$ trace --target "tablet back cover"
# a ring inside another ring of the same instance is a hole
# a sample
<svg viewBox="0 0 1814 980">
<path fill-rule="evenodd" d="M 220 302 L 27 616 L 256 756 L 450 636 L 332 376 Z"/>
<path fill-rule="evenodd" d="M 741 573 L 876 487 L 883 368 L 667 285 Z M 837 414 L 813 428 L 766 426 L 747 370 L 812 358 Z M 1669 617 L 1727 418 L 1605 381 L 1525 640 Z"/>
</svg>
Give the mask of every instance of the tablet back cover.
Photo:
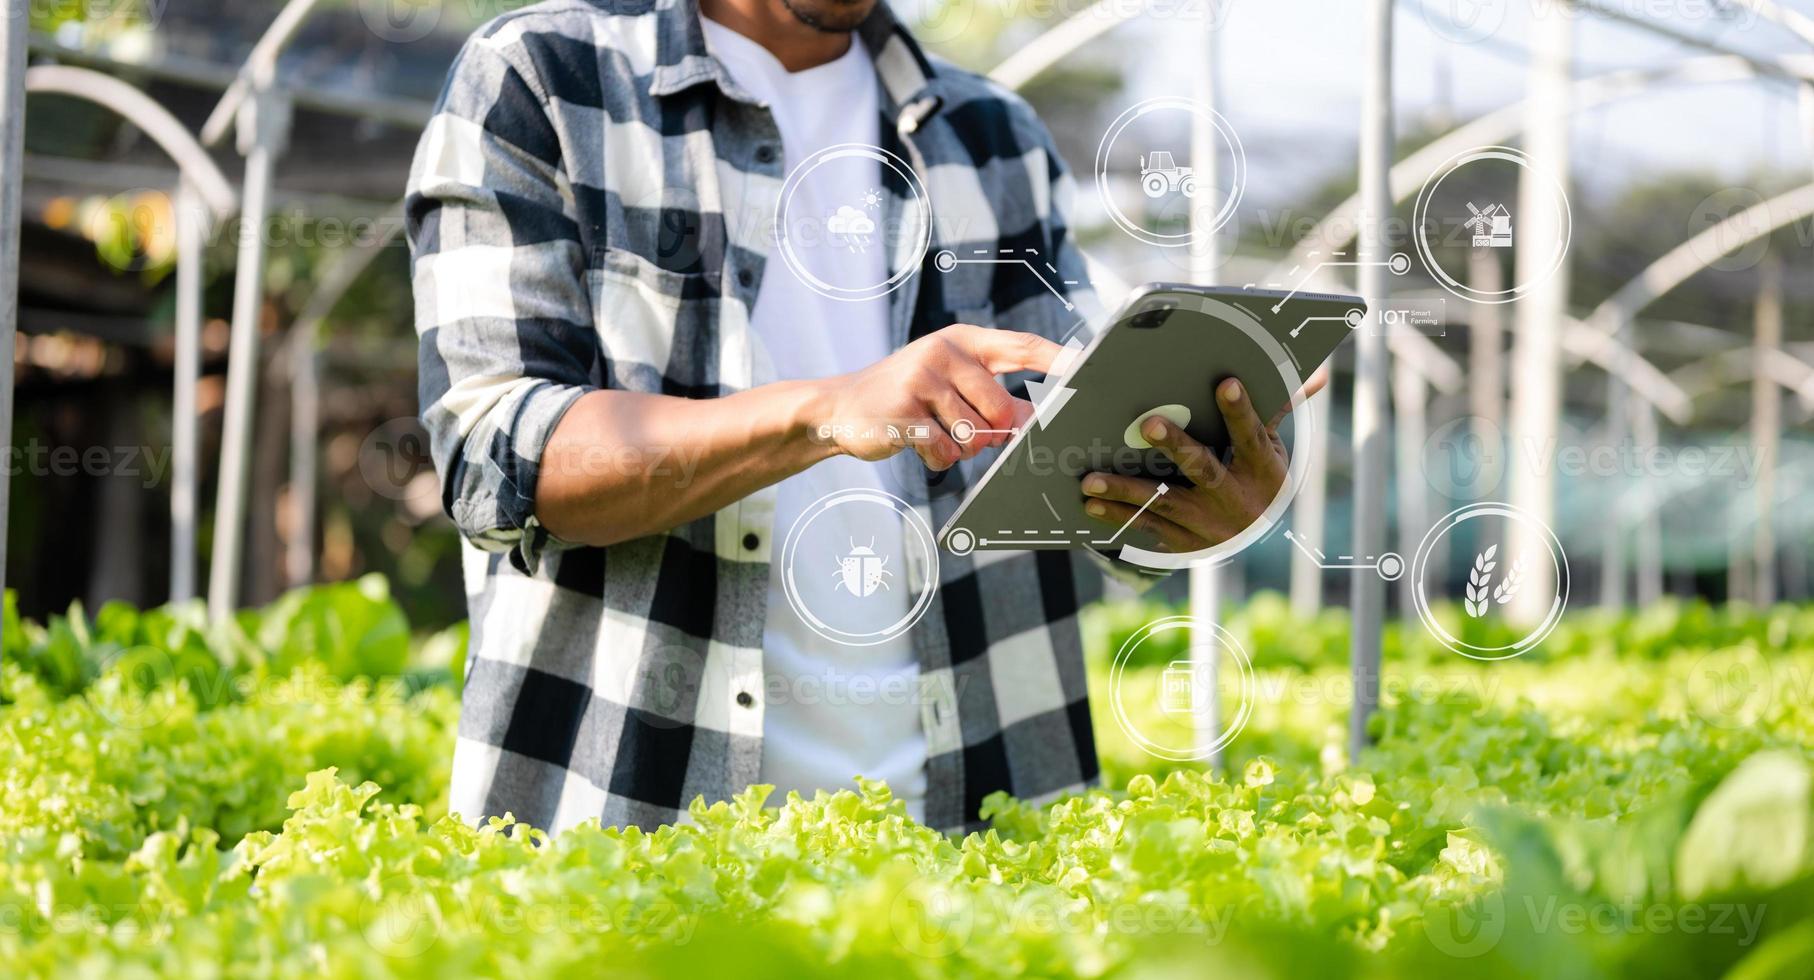
<svg viewBox="0 0 1814 980">
<path fill-rule="evenodd" d="M 1148 551 L 1163 550 L 1155 538 L 1136 527 L 1114 528 L 1084 514 L 1080 480 L 1089 471 L 1145 476 L 1182 489 L 1191 485 L 1164 455 L 1143 445 L 1129 425 L 1156 408 L 1179 420 L 1188 412 L 1187 433 L 1226 457 L 1230 441 L 1213 390 L 1229 376 L 1241 379 L 1262 419 L 1269 419 L 1364 319 L 1364 304 L 1358 297 L 1183 286 L 1155 286 L 1135 294 L 1059 383 L 1071 392 L 1043 424 L 1030 420 L 1007 446 L 940 535 L 952 551 L 1068 549 L 1087 546 L 1112 555 L 1129 546 Z"/>
</svg>

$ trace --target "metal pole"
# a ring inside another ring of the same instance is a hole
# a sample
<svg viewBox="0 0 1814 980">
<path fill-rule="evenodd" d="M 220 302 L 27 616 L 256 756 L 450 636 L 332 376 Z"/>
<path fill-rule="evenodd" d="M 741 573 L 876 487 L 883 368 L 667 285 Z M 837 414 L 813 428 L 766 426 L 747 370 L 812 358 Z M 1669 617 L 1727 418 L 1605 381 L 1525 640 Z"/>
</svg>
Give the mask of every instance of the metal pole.
<svg viewBox="0 0 1814 980">
<path fill-rule="evenodd" d="M 262 308 L 265 258 L 265 230 L 274 165 L 288 131 L 290 109 L 286 100 L 271 90 L 268 65 L 249 98 L 240 105 L 239 148 L 246 157 L 239 250 L 236 277 L 214 541 L 210 567 L 208 612 L 212 621 L 223 622 L 231 617 L 238 603 L 254 400 L 259 373 L 259 321 Z"/>
<path fill-rule="evenodd" d="M 288 347 L 292 376 L 291 442 L 290 447 L 290 497 L 292 504 L 292 518 L 285 560 L 287 584 L 292 587 L 308 585 L 314 578 L 314 540 L 317 502 L 320 356 L 317 347 L 315 329 L 296 333 Z"/>
<path fill-rule="evenodd" d="M 1397 471 L 1396 488 L 1399 552 L 1403 555 L 1415 555 L 1429 523 L 1427 484 L 1422 475 L 1421 455 L 1427 435 L 1427 386 L 1423 377 L 1405 357 L 1395 359 L 1391 372 Z M 1410 575 L 1405 575 L 1397 582 L 1399 598 L 1398 611 L 1400 616 L 1409 616 L 1414 608 L 1413 590 L 1419 585 Z"/>
<path fill-rule="evenodd" d="M 1325 392 L 1316 395 L 1315 415 L 1320 424 L 1307 431 L 1300 430 L 1296 450 L 1309 455 L 1304 481 L 1292 506 L 1292 521 L 1295 532 L 1313 545 L 1321 547 L 1326 535 L 1326 519 L 1330 432 L 1333 421 L 1333 397 Z M 1322 607 L 1324 570 L 1320 563 L 1302 549 L 1292 547 L 1291 552 L 1290 579 L 1290 604 L 1294 616 L 1301 619 L 1313 618 Z"/>
<path fill-rule="evenodd" d="M 1661 506 L 1654 506 L 1646 509 L 1640 521 L 1635 538 L 1635 597 L 1638 608 L 1647 608 L 1660 601 L 1664 588 L 1664 557 L 1662 547 Z M 1655 406 L 1640 400 L 1633 405 L 1632 428 L 1634 458 L 1644 458 L 1658 445 L 1659 435 Z"/>
<path fill-rule="evenodd" d="M 1624 539 L 1627 521 L 1623 513 L 1631 496 L 1622 483 L 1616 490 L 1617 499 L 1613 500 L 1611 518 L 1603 523 L 1602 534 L 1601 604 L 1609 610 L 1623 607 L 1626 570 Z M 1609 371 L 1606 380 L 1606 442 L 1615 447 L 1629 438 L 1628 421 L 1630 417 L 1630 394 L 1622 371 Z M 1628 327 L 1620 330 L 1621 350 L 1630 342 Z"/>
<path fill-rule="evenodd" d="M 1752 547 L 1752 600 L 1760 607 L 1776 602 L 1777 552 L 1774 505 L 1777 458 L 1781 445 L 1782 401 L 1776 380 L 1768 367 L 1769 359 L 1781 348 L 1783 334 L 1782 259 L 1772 250 L 1760 268 L 1759 292 L 1754 313 L 1755 328 L 1752 427 L 1752 437 L 1760 459 L 1754 490 L 1755 514 Z"/>
<path fill-rule="evenodd" d="M 25 106 L 26 37 L 29 31 L 29 0 L 10 0 L 0 24 L 0 165 L 0 262 L 0 453 L 11 459 L 14 410 L 14 357 L 18 304 L 20 239 L 22 219 L 22 165 Z M 7 520 L 10 507 L 10 479 L 0 473 L 0 594 L 5 588 Z"/>
<path fill-rule="evenodd" d="M 1515 282 L 1534 284 L 1518 302 L 1514 373 L 1518 381 L 1513 397 L 1511 433 L 1515 460 L 1511 475 L 1511 502 L 1545 526 L 1555 526 L 1555 490 L 1549 466 L 1530 466 L 1521 449 L 1554 446 L 1559 429 L 1561 402 L 1561 333 L 1567 310 L 1570 277 L 1566 258 L 1552 275 L 1543 276 L 1564 233 L 1553 196 L 1558 186 L 1566 193 L 1570 164 L 1569 127 L 1573 18 L 1564 0 L 1539 0 L 1534 8 L 1530 94 L 1527 100 L 1526 148 L 1531 164 L 1520 173 Z M 1506 607 L 1508 618 L 1517 623 L 1534 624 L 1553 603 L 1555 583 L 1547 563 L 1530 562 L 1529 578 Z M 1507 527 L 1510 556 L 1543 549 L 1540 534 L 1520 521 Z"/>
<path fill-rule="evenodd" d="M 1389 294 L 1387 224 L 1393 211 L 1389 176 L 1394 150 L 1392 98 L 1392 36 L 1393 0 L 1367 0 L 1363 47 L 1366 63 L 1360 128 L 1358 174 L 1361 203 L 1359 222 L 1359 287 L 1370 308 L 1369 321 L 1357 335 L 1352 439 L 1354 459 L 1354 512 L 1353 553 L 1358 556 L 1379 555 L 1385 546 L 1387 350 L 1382 311 Z M 1372 568 L 1357 568 L 1352 575 L 1353 618 L 1351 660 L 1354 699 L 1350 719 L 1349 757 L 1356 761 L 1367 742 L 1367 722 L 1377 707 L 1386 584 Z"/>
<path fill-rule="evenodd" d="M 1198 563 L 1189 569 L 1189 605 L 1194 622 L 1204 625 L 1192 638 L 1199 652 L 1193 653 L 1193 685 L 1207 696 L 1200 698 L 1201 710 L 1193 717 L 1197 746 L 1207 749 L 1220 737 L 1219 652 L 1206 627 L 1219 619 L 1222 569 L 1211 563 Z M 1200 114 L 1193 114 L 1191 134 L 1191 161 L 1194 173 L 1200 176 L 1198 197 L 1190 211 L 1192 278 L 1201 285 L 1213 285 L 1222 262 L 1219 234 L 1212 224 L 1219 207 L 1219 159 L 1215 126 Z M 1193 77 L 1195 101 L 1213 111 L 1219 111 L 1217 31 L 1212 17 L 1206 20 L 1203 34 L 1204 54 Z M 1220 748 L 1207 751 L 1204 759 L 1212 769 L 1222 765 Z"/>
<path fill-rule="evenodd" d="M 172 426 L 172 452 L 170 584 L 170 602 L 187 602 L 196 596 L 197 499 L 199 430 L 196 394 L 200 372 L 204 242 L 208 225 L 206 208 L 192 183 L 185 178 L 178 188 L 175 207 L 177 228 L 176 308 Z"/>
<path fill-rule="evenodd" d="M 1474 303 L 1469 311 L 1469 365 L 1468 376 L 1470 412 L 1475 418 L 1475 434 L 1481 441 L 1483 449 L 1496 453 L 1504 450 L 1502 444 L 1505 405 L 1504 338 L 1503 304 Z M 1472 249 L 1470 253 L 1469 280 L 1473 288 L 1489 294 L 1503 290 L 1503 275 L 1498 259 L 1490 250 Z"/>
<path fill-rule="evenodd" d="M 1511 449 L 1505 438 L 1505 311 L 1503 303 L 1473 303 L 1468 313 L 1469 342 L 1466 378 L 1472 434 L 1477 452 L 1482 453 L 1482 461 L 1504 460 Z M 1489 295 L 1502 292 L 1504 276 L 1499 258 L 1492 249 L 1470 249 L 1468 275 L 1473 288 Z M 1446 568 L 1453 540 L 1446 536 L 1436 543 L 1428 560 Z M 1469 496 L 1475 498 L 1501 491 L 1498 487 L 1478 487 Z M 1498 472 L 1503 475 L 1503 462 Z"/>
<path fill-rule="evenodd" d="M 292 532 L 286 544 L 286 582 L 293 587 L 311 583 L 315 573 L 314 543 L 317 514 L 319 467 L 320 381 L 325 358 L 319 349 L 322 326 L 349 289 L 402 230 L 402 204 L 384 217 L 381 231 L 374 238 L 342 253 L 319 281 L 292 326 L 285 350 L 292 370 L 291 395 L 290 497 L 292 502 Z"/>
</svg>

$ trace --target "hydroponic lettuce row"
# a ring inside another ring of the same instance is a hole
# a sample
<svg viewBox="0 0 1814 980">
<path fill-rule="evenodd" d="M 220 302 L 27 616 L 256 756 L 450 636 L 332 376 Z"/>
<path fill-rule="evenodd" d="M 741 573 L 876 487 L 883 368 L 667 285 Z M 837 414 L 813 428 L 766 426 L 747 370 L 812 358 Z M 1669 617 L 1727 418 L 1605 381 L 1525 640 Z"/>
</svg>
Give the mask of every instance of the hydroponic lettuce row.
<svg viewBox="0 0 1814 980">
<path fill-rule="evenodd" d="M 1632 617 L 1574 616 L 1535 657 L 1480 665 L 1442 654 L 1412 627 L 1392 630 L 1376 746 L 1352 769 L 1343 756 L 1346 623 L 1334 612 L 1301 624 L 1273 597 L 1256 600 L 1229 624 L 1256 662 L 1259 701 L 1221 776 L 1168 765 L 1135 751 L 1097 704 L 1108 788 L 1039 807 L 998 794 L 986 803 L 992 831 L 953 841 L 914 823 L 884 787 L 775 802 L 759 787 L 653 833 L 582 827 L 553 839 L 504 819 L 476 829 L 444 811 L 463 632 L 415 641 L 380 579 L 299 592 L 216 633 L 196 609 L 72 611 L 42 626 L 19 623 L 8 604 L 0 732 L 0 958 L 14 976 L 624 976 L 1325 976 L 1800 977 L 1814 964 L 1813 614 L 1674 605 Z M 1100 691 L 1119 638 L 1165 610 L 1121 606 L 1090 618 L 1092 684 Z M 1156 650 L 1135 681 L 1153 684 L 1168 655 Z"/>
</svg>

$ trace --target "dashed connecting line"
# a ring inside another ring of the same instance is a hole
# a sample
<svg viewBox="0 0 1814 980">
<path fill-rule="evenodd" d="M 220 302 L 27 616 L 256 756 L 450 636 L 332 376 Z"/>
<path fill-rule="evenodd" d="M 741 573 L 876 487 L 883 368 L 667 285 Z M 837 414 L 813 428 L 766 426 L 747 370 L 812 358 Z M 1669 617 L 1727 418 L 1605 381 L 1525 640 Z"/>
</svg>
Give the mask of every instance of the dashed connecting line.
<svg viewBox="0 0 1814 980">
<path fill-rule="evenodd" d="M 1357 557 L 1352 555 L 1340 555 L 1332 562 L 1321 549 L 1310 545 L 1288 529 L 1284 535 L 1301 551 L 1324 569 L 1373 569 L 1386 581 L 1393 581 L 1404 575 L 1405 567 L 1403 557 L 1393 552 L 1387 552 L 1376 557 L 1372 556 Z"/>
<path fill-rule="evenodd" d="M 934 258 L 934 267 L 943 273 L 950 273 L 960 264 L 1017 264 L 1026 267 L 1061 303 L 1068 312 L 1075 310 L 1075 306 L 1054 284 L 1053 279 L 1062 285 L 1071 286 L 1078 285 L 1078 281 L 1063 279 L 1058 271 L 1050 262 L 1039 258 L 1040 254 L 1036 248 L 1019 249 L 1000 249 L 992 256 L 988 249 L 975 249 L 972 255 L 981 257 L 959 258 L 955 252 L 948 249 L 939 251 Z M 1050 278 L 1040 269 L 1041 265 L 1052 274 Z M 1021 257 L 1020 253 L 1024 253 L 1032 258 Z M 1035 265 L 1034 259 L 1039 259 L 1039 265 Z"/>
<path fill-rule="evenodd" d="M 956 553 L 963 554 L 977 546 L 986 548 L 992 545 L 1023 546 L 1032 545 L 1065 545 L 1073 543 L 1072 538 L 1086 538 L 1092 531 L 1059 529 L 1045 530 L 1036 529 L 1026 530 L 1002 529 L 997 531 L 998 538 L 984 537 L 971 541 L 967 530 L 959 530 L 949 537 L 946 545 Z M 1155 491 L 1113 535 L 1106 539 L 1089 540 L 1088 545 L 1113 545 L 1139 517 L 1171 488 L 1162 482 Z M 1042 498 L 1055 519 L 1059 517 L 1048 496 L 1042 493 Z M 1016 535 L 1050 535 L 1056 537 L 1043 539 L 1016 538 Z"/>
<path fill-rule="evenodd" d="M 1291 338 L 1297 338 L 1305 326 L 1313 322 L 1343 322 L 1351 329 L 1358 329 L 1364 321 L 1365 311 L 1357 308 L 1338 316 L 1313 316 L 1307 317 L 1296 327 L 1288 333 Z"/>
<path fill-rule="evenodd" d="M 1289 289 L 1286 295 L 1270 309 L 1275 314 L 1324 268 L 1343 267 L 1384 266 L 1395 275 L 1405 275 L 1409 271 L 1411 263 L 1408 254 L 1401 252 L 1393 254 L 1387 261 L 1374 261 L 1345 260 L 1338 257 L 1346 253 L 1337 252 L 1329 259 L 1317 263 Z M 1301 266 L 1295 266 L 1292 271 L 1294 275 Z M 1313 257 L 1318 253 L 1312 252 L 1309 257 Z"/>
</svg>

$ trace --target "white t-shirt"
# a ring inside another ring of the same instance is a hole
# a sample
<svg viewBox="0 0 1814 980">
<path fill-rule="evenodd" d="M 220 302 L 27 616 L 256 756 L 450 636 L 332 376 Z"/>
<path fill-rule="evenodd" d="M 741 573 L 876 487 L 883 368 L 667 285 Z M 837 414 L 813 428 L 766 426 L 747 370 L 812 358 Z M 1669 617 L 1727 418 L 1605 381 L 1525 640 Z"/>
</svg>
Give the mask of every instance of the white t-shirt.
<svg viewBox="0 0 1814 980">
<path fill-rule="evenodd" d="M 771 561 L 768 615 L 764 636 L 766 691 L 761 779 L 776 786 L 775 802 L 787 792 L 853 787 L 855 774 L 885 780 L 916 817 L 921 814 L 927 753 L 919 712 L 917 657 L 906 633 L 876 645 L 850 646 L 825 638 L 807 626 L 791 606 L 784 588 L 780 547 Z M 875 145 L 879 138 L 878 82 L 868 53 L 854 36 L 848 53 L 833 62 L 791 74 L 760 44 L 702 17 L 708 46 L 740 86 L 767 105 L 780 131 L 788 171 L 826 147 L 847 143 Z M 832 507 L 812 521 L 814 549 L 795 559 L 796 594 L 809 610 L 837 609 L 840 628 L 856 634 L 881 629 L 905 616 L 912 601 L 902 524 L 875 506 Z M 752 315 L 752 328 L 780 380 L 828 377 L 860 370 L 891 354 L 886 296 L 855 303 L 829 298 L 810 289 L 777 254 L 771 254 Z M 824 231 L 829 216 L 873 211 L 874 190 L 882 185 L 879 163 L 858 158 L 815 169 L 796 188 L 788 209 L 791 220 L 817 223 L 798 230 L 795 254 L 813 275 L 827 282 L 881 282 L 887 278 L 886 248 L 878 242 L 859 248 Z M 839 455 L 784 481 L 777 488 L 774 536 L 779 545 L 803 512 L 832 493 L 853 489 L 887 489 L 883 465 Z M 865 595 L 853 596 L 838 561 L 860 547 L 888 559 L 886 582 Z M 820 556 L 831 541 L 837 550 Z"/>
</svg>

